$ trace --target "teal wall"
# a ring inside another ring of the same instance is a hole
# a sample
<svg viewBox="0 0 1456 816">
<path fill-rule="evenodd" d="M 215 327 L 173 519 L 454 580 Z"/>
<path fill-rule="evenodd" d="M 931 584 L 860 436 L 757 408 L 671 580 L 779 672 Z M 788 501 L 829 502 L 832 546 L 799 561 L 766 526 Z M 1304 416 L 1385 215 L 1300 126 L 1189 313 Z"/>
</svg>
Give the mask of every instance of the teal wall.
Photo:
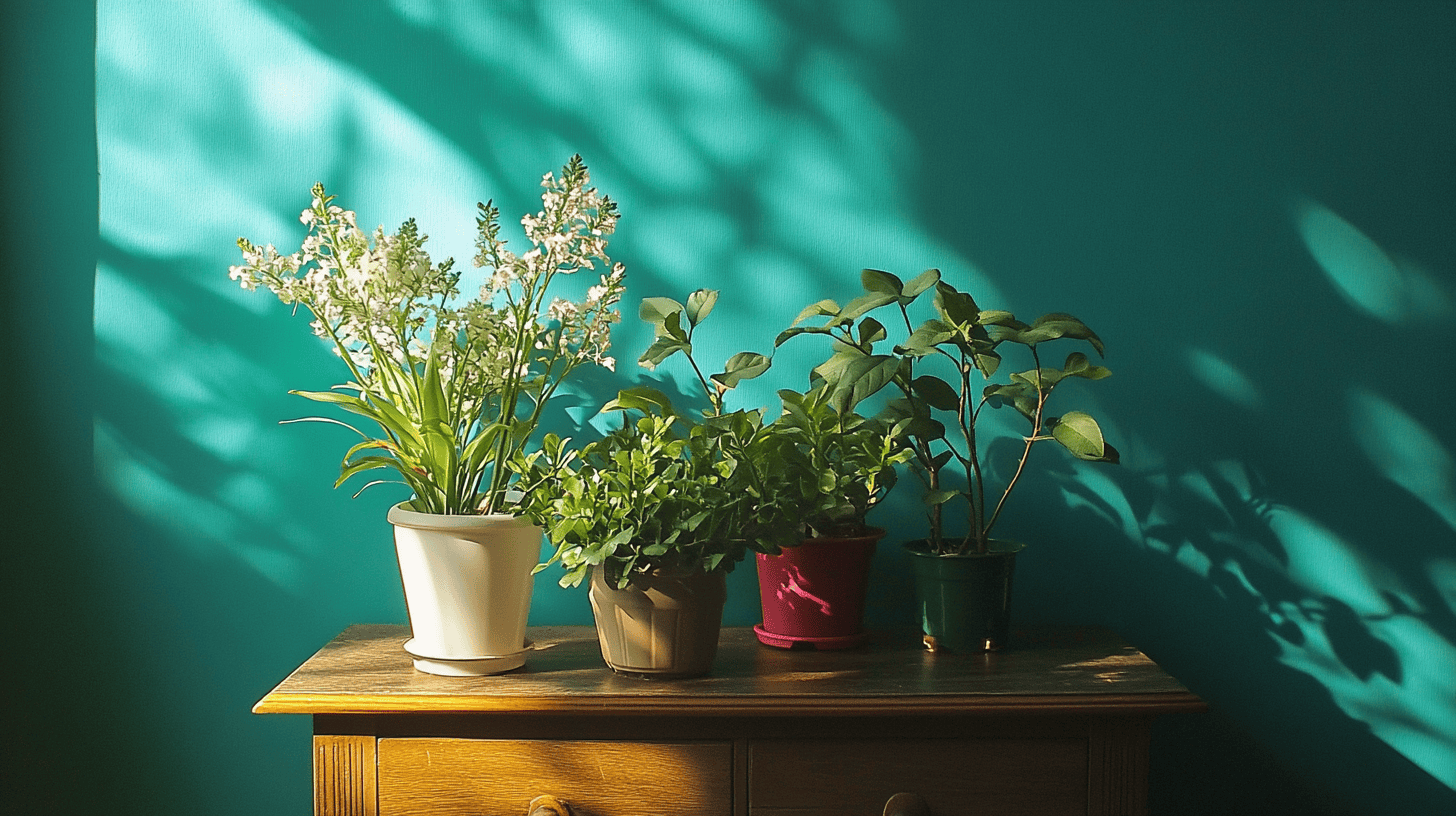
<svg viewBox="0 0 1456 816">
<path fill-rule="evenodd" d="M 1076 313 L 1101 333 L 1115 377 L 1079 394 L 1125 455 L 1121 468 L 1082 467 L 1043 450 L 1003 529 L 1031 543 L 1018 573 L 1018 618 L 1112 625 L 1210 702 L 1210 714 L 1165 719 L 1154 736 L 1154 805 L 1163 813 L 1449 813 L 1456 809 L 1456 439 L 1451 422 L 1456 324 L 1456 3 L 850 2 L 372 2 L 100 0 L 16 11 L 4 33 L 4 218 L 0 220 L 7 360 L 5 504 L 20 521 L 4 544 L 9 659 L 4 796 L 13 813 L 307 813 L 308 720 L 250 715 L 251 703 L 350 622 L 405 620 L 384 511 L 399 496 L 329 490 L 346 439 L 324 427 L 276 425 L 309 409 L 284 391 L 336 383 L 335 360 L 286 309 L 227 280 L 237 236 L 296 246 L 308 185 L 321 179 L 371 226 L 417 216 L 438 254 L 469 260 L 474 201 L 493 196 L 508 217 L 532 210 L 538 177 L 579 151 L 624 213 L 613 247 L 629 269 L 630 298 L 721 287 L 714 354 L 760 348 L 810 300 L 851 296 L 864 265 L 910 274 L 935 265 L 988 306 Z M 877 627 L 910 623 L 904 557 L 887 545 L 878 558 L 871 613 Z M 533 623 L 589 622 L 584 594 L 538 581 Z M 752 623 L 757 603 L 748 569 L 734 575 L 729 624 Z M 921 529 L 913 495 L 880 511 L 895 540 Z M 620 359 L 633 360 L 648 338 L 630 318 L 615 335 Z M 762 404 L 790 375 L 779 370 L 741 397 Z M 583 384 L 581 407 L 617 387 L 600 376 Z"/>
</svg>

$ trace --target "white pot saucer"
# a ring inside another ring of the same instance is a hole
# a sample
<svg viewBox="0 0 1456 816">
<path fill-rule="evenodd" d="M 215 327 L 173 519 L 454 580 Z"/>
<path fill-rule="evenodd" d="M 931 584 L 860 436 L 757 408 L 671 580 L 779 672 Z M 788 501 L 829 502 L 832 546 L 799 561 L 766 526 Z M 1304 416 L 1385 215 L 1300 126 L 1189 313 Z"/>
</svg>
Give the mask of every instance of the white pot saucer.
<svg viewBox="0 0 1456 816">
<path fill-rule="evenodd" d="M 414 641 L 412 638 L 403 645 L 404 650 L 415 658 L 413 663 L 416 670 L 433 675 L 461 677 L 494 675 L 513 670 L 524 665 L 527 653 L 532 650 L 533 644 L 529 641 L 525 642 L 523 649 L 513 653 L 502 655 L 456 658 L 443 658 L 423 654 L 413 648 Z"/>
</svg>

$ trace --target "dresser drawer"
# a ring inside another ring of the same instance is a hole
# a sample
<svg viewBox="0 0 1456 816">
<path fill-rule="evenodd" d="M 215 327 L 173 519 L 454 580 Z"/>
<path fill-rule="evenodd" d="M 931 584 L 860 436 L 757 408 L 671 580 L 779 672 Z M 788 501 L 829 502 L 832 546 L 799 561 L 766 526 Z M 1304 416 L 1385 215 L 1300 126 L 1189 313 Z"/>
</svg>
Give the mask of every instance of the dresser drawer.
<svg viewBox="0 0 1456 816">
<path fill-rule="evenodd" d="M 750 746 L 749 811 L 754 816 L 880 816 L 888 799 L 896 793 L 913 793 L 922 798 L 934 816 L 962 814 L 1082 814 L 1087 812 L 1087 741 L 1074 739 L 938 739 L 916 740 L 885 739 L 860 741 L 794 740 L 756 741 Z"/>
<path fill-rule="evenodd" d="M 380 816 L 525 816 L 531 799 L 547 793 L 569 802 L 577 816 L 633 816 L 637 814 L 668 813 L 684 816 L 729 816 L 732 812 L 732 742 L 648 742 L 385 738 L 378 742 L 378 799 Z"/>
</svg>

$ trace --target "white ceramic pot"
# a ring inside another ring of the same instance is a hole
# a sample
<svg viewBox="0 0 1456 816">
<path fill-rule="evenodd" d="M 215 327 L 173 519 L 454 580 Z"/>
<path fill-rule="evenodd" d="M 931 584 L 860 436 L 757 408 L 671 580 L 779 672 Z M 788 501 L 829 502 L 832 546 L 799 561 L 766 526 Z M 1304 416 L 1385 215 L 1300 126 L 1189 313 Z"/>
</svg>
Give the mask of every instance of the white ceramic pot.
<svg viewBox="0 0 1456 816">
<path fill-rule="evenodd" d="M 395 504 L 387 515 L 394 527 L 396 548 L 412 634 L 404 649 L 414 656 L 417 670 L 447 676 L 471 676 L 500 673 L 524 665 L 527 648 L 525 632 L 533 586 L 532 572 L 540 557 L 542 529 L 510 515 L 446 515 L 419 513 Z"/>
</svg>

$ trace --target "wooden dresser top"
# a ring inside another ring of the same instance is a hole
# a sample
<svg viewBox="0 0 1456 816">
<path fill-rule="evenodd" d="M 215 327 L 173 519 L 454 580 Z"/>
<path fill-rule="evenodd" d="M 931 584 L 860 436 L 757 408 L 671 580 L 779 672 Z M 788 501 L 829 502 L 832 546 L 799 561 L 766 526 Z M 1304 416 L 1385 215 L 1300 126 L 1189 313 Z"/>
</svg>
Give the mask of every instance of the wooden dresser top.
<svg viewBox="0 0 1456 816">
<path fill-rule="evenodd" d="M 524 667 L 502 675 L 464 678 L 438 677 L 416 671 L 402 646 L 410 634 L 407 626 L 365 624 L 348 627 L 257 703 L 254 713 L 324 714 L 489 713 L 638 716 L 812 716 L 1074 712 L 1166 713 L 1204 710 L 1204 704 L 1155 663 L 1105 629 L 1064 628 L 1014 632 L 1012 647 L 999 653 L 966 655 L 927 652 L 912 633 L 873 633 L 866 646 L 838 652 L 788 651 L 760 645 L 750 628 L 724 628 L 712 675 L 688 680 L 652 680 L 621 676 L 604 666 L 593 626 L 533 627 L 527 632 L 533 648 Z"/>
</svg>

